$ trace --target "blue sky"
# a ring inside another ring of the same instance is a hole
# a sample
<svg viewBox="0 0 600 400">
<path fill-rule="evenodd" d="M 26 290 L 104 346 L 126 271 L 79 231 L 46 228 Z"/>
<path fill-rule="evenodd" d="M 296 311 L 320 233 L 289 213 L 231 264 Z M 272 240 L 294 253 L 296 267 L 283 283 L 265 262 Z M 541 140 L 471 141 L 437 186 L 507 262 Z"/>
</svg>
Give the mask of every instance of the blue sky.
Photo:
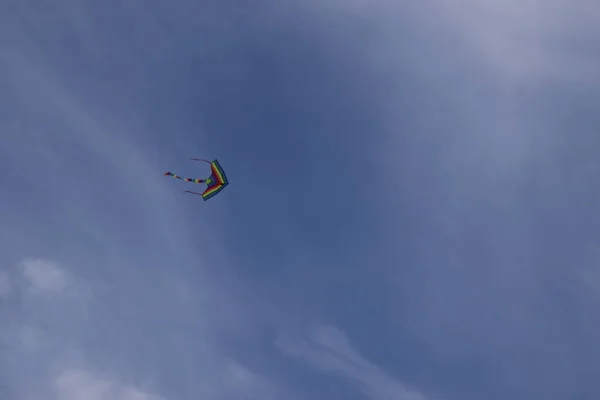
<svg viewBox="0 0 600 400">
<path fill-rule="evenodd" d="M 238 400 L 404 400 L 597 399 L 600 358 L 599 188 L 600 64 L 596 38 L 600 35 L 600 5 L 590 0 L 418 1 L 218 1 L 14 0 L 0 6 L 0 398 L 10 400 Z M 203 178 L 206 166 L 189 162 L 188 157 L 219 158 L 232 184 L 208 203 L 182 193 L 187 184 L 163 177 L 164 171 Z"/>
</svg>

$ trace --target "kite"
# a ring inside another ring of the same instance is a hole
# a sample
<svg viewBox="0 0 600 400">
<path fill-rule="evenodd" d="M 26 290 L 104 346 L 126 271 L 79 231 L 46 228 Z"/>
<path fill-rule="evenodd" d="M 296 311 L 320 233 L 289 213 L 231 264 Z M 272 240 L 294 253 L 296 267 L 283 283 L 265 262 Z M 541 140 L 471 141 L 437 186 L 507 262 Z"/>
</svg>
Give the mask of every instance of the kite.
<svg viewBox="0 0 600 400">
<path fill-rule="evenodd" d="M 205 179 L 189 178 L 183 178 L 170 172 L 165 172 L 164 176 L 171 176 L 178 179 L 193 183 L 204 183 L 207 185 L 207 189 L 201 193 L 189 190 L 185 190 L 185 192 L 201 196 L 205 201 L 213 197 L 225 188 L 229 183 L 225 173 L 217 159 L 211 162 L 203 159 L 189 158 L 194 161 L 201 161 L 210 164 L 211 168 L 211 176 Z"/>
</svg>

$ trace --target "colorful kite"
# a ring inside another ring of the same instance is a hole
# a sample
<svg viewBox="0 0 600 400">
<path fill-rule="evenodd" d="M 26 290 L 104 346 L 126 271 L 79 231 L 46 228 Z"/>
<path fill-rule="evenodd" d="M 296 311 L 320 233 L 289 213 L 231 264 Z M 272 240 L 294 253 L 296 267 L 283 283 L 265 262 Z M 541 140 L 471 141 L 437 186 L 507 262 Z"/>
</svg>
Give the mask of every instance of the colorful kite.
<svg viewBox="0 0 600 400">
<path fill-rule="evenodd" d="M 165 172 L 164 176 L 171 176 L 178 179 L 193 183 L 205 183 L 208 187 L 204 192 L 200 193 L 188 190 L 184 192 L 202 196 L 203 200 L 205 201 L 213 197 L 226 187 L 229 183 L 226 174 L 219 163 L 216 159 L 212 162 L 202 159 L 190 158 L 194 161 L 201 161 L 210 164 L 211 168 L 211 174 L 209 178 L 205 179 L 187 178 L 183 178 L 170 172 Z"/>
</svg>

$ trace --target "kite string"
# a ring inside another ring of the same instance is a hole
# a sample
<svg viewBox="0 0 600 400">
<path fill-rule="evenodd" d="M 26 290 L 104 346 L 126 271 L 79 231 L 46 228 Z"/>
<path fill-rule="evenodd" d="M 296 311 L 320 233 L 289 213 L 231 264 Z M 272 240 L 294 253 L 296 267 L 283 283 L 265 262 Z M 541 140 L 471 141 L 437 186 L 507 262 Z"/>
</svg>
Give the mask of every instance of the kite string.
<svg viewBox="0 0 600 400">
<path fill-rule="evenodd" d="M 197 161 L 201 161 L 205 162 L 209 164 L 211 164 L 211 162 L 207 160 L 203 159 L 195 158 L 190 158 L 190 160 Z"/>
</svg>

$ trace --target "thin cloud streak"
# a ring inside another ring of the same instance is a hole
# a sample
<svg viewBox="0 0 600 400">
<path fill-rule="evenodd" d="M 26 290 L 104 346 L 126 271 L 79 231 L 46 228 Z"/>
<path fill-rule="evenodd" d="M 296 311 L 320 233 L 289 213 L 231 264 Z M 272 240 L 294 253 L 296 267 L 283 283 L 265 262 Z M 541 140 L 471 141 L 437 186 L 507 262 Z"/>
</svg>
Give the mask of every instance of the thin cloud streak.
<svg viewBox="0 0 600 400">
<path fill-rule="evenodd" d="M 276 343 L 277 348 L 284 354 L 304 362 L 311 366 L 324 372 L 351 382 L 370 399 L 375 400 L 428 400 L 425 396 L 414 390 L 410 390 L 403 384 L 367 360 L 353 347 L 348 338 L 343 332 L 332 326 L 320 326 L 311 331 L 308 339 L 293 339 L 286 335 L 281 336 Z"/>
</svg>

